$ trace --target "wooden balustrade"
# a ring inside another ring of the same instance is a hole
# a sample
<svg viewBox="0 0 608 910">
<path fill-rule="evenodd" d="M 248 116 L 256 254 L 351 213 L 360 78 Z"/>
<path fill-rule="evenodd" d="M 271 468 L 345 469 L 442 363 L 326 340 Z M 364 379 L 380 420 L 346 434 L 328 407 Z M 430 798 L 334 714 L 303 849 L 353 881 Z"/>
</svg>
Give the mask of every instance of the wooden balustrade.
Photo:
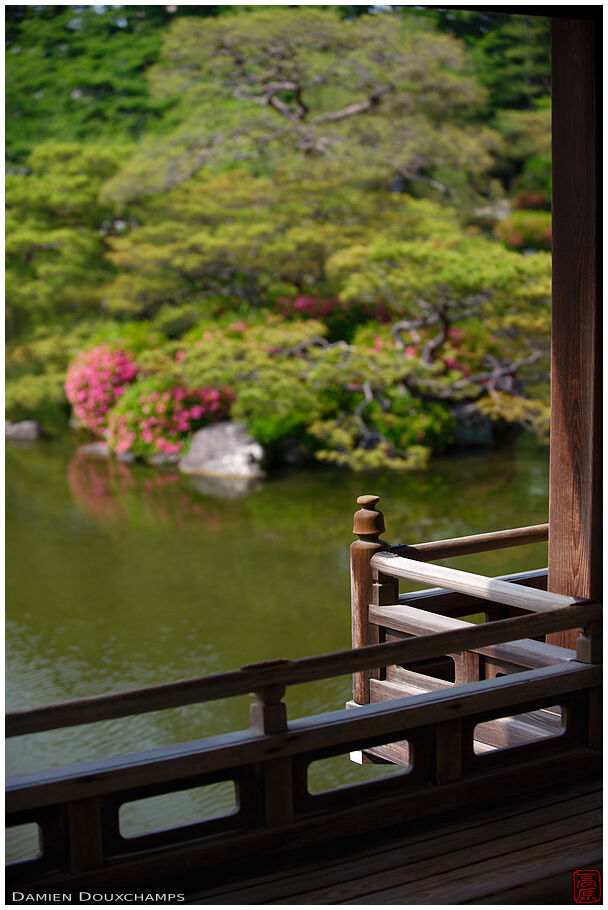
<svg viewBox="0 0 608 910">
<path fill-rule="evenodd" d="M 457 619 L 441 616 L 434 613 L 399 604 L 382 607 L 370 606 L 369 615 L 370 622 L 386 630 L 401 632 L 411 636 L 422 636 L 459 631 L 472 633 L 464 636 L 469 642 L 467 651 L 473 652 L 523 668 L 532 668 L 552 665 L 575 657 L 574 651 L 527 638 L 507 644 L 492 643 L 484 644 L 484 640 L 494 637 L 494 631 L 497 623 L 477 625 L 471 629 L 471 624 Z"/>
<path fill-rule="evenodd" d="M 482 599 L 500 603 L 533 612 L 541 612 L 569 606 L 581 601 L 579 598 L 532 589 L 528 590 L 512 583 L 472 573 L 440 566 L 423 564 L 416 560 L 397 556 L 391 553 L 380 553 L 371 558 L 371 569 L 376 569 L 384 575 L 422 583 L 438 585 L 444 588 Z"/>
<path fill-rule="evenodd" d="M 132 887 L 136 883 L 184 882 L 243 850 L 250 857 L 283 853 L 289 845 L 316 844 L 392 825 L 396 817 L 412 819 L 492 797 L 497 792 L 520 795 L 555 780 L 569 780 L 598 769 L 601 606 L 545 593 L 543 571 L 491 579 L 443 569 L 391 552 L 380 538 L 385 526 L 375 497 L 360 497 L 351 556 L 353 568 L 353 649 L 299 660 L 272 661 L 221 674 L 15 712 L 7 716 L 7 735 L 15 736 L 251 693 L 250 730 L 14 778 L 7 783 L 6 806 L 9 826 L 35 822 L 42 832 L 42 855 L 9 868 L 11 885 L 38 889 Z M 222 782 L 235 783 L 237 810 L 225 816 L 130 838 L 120 833 L 119 812 L 123 804 L 162 794 Z M 395 743 L 407 757 L 407 770 L 385 779 L 312 794 L 307 782 L 310 763 L 355 750 L 390 750 Z M 355 691 L 369 703 L 330 713 L 288 721 L 284 695 L 287 686 L 349 674 L 354 673 Z M 474 659 L 454 685 L 440 683 L 405 699 L 391 697 L 409 673 L 398 666 L 465 653 Z M 504 738 L 491 750 L 475 748 L 476 727 L 489 727 L 514 713 L 525 733 L 526 719 L 547 711 L 544 736 L 536 742 Z M 487 549 L 540 539 L 544 526 L 477 537 L 474 546 Z M 529 639 L 573 628 L 584 629 L 575 655 Z M 488 611 L 515 609 L 521 614 L 478 625 L 462 622 L 452 614 L 470 608 Z M 476 680 L 480 658 L 515 663 L 518 672 L 496 678 Z M 450 588 L 399 596 L 396 577 L 418 577 Z M 441 541 L 441 553 L 470 552 L 470 540 Z M 387 629 L 410 638 L 380 643 Z M 562 708 L 562 720 L 550 714 L 556 704 Z M 370 704 L 370 677 L 376 703 Z"/>
<path fill-rule="evenodd" d="M 391 546 L 379 538 L 385 527 L 377 496 L 366 495 L 357 500 L 363 508 L 355 515 L 354 530 L 360 538 L 350 548 L 356 558 L 351 559 L 353 598 L 353 646 L 366 641 L 395 642 L 415 636 L 418 645 L 428 634 L 446 635 L 443 659 L 430 660 L 423 645 L 416 648 L 417 659 L 414 663 L 375 668 L 354 675 L 352 707 L 410 696 L 455 684 L 462 684 L 571 660 L 577 655 L 589 660 L 592 652 L 599 657 L 599 634 L 590 623 L 576 653 L 528 637 L 505 644 L 492 639 L 497 624 L 509 617 L 566 610 L 578 599 L 546 592 L 546 571 L 492 578 L 431 564 L 427 561 L 548 540 L 547 524 L 419 544 Z M 522 720 L 512 718 L 482 725 L 474 746 L 477 751 L 544 735 L 559 726 L 560 718 L 549 712 L 534 712 Z M 408 766 L 410 758 L 407 742 L 360 753 L 362 762 L 380 759 Z M 469 644 L 465 649 L 450 648 L 450 633 L 471 627 L 459 618 L 464 613 L 482 612 L 487 623 L 469 636 Z M 442 587 L 409 594 L 398 594 L 398 578 Z M 447 744 L 461 734 L 449 725 L 437 732 L 446 757 L 455 750 Z M 363 602 L 363 590 L 371 595 L 367 609 Z M 446 781 L 453 770 L 446 766 L 441 773 Z"/>
<path fill-rule="evenodd" d="M 384 515 L 376 508 L 379 496 L 369 494 L 358 497 L 357 502 L 362 507 L 354 516 L 353 532 L 359 538 L 351 546 L 351 607 L 353 648 L 361 648 L 380 640 L 378 625 L 369 621 L 369 606 L 402 602 L 408 595 L 399 595 L 398 578 L 403 577 L 429 584 L 440 584 L 443 589 L 416 593 L 415 598 L 427 600 L 427 608 L 450 614 L 456 609 L 472 607 L 481 602 L 487 619 L 494 620 L 532 609 L 531 602 L 540 610 L 565 605 L 547 600 L 546 592 L 542 592 L 546 570 L 491 579 L 434 566 L 428 567 L 421 565 L 424 561 L 487 551 L 548 540 L 548 525 L 544 524 L 412 545 L 390 545 L 379 537 L 385 530 Z M 353 699 L 356 704 L 368 704 L 370 699 L 370 679 L 378 677 L 378 670 L 374 668 L 353 674 Z M 457 663 L 460 682 L 474 678 L 479 662 L 474 655 L 463 655 Z M 541 591 L 540 596 L 532 601 L 528 596 L 528 588 Z M 526 585 L 526 592 L 518 592 L 512 585 Z M 453 584 L 447 584 L 448 572 L 456 573 L 450 577 Z"/>
<path fill-rule="evenodd" d="M 45 887 L 96 882 L 96 874 L 113 883 L 151 868 L 147 851 L 175 850 L 175 862 L 212 863 L 230 847 L 246 842 L 251 849 L 262 849 L 274 828 L 319 840 L 331 838 L 338 829 L 345 833 L 355 817 L 363 822 L 366 807 L 379 805 L 377 823 L 386 822 L 387 801 L 407 812 L 408 797 L 416 811 L 424 813 L 422 792 L 428 792 L 431 805 L 437 805 L 432 787 L 449 785 L 469 786 L 471 799 L 506 779 L 498 772 L 520 768 L 523 775 L 557 760 L 567 777 L 570 768 L 591 767 L 588 700 L 601 682 L 601 667 L 572 660 L 569 664 L 538 668 L 513 676 L 427 693 L 420 696 L 286 722 L 280 688 L 266 689 L 255 696 L 251 730 L 228 735 L 16 778 L 8 782 L 6 804 L 10 824 L 37 820 L 52 812 L 67 819 L 64 868 L 44 867 L 45 843 L 41 859 L 17 865 L 11 873 L 15 882 L 39 869 Z M 129 840 L 119 837 L 117 806 L 148 794 L 204 785 L 219 778 L 235 780 L 242 808 L 232 816 Z M 310 762 L 358 747 L 371 747 L 406 738 L 413 748 L 412 771 L 402 776 L 313 795 L 305 783 Z M 562 734 L 540 742 L 476 756 L 472 748 L 473 727 L 494 717 L 540 709 L 557 703 L 567 706 L 566 727 Z M 521 625 L 528 617 L 505 621 Z M 373 811 L 365 822 L 373 828 Z M 278 851 L 280 842 L 270 839 Z"/>
<path fill-rule="evenodd" d="M 240 670 L 134 690 L 91 697 L 6 714 L 6 736 L 16 736 L 122 717 L 256 692 L 273 685 L 294 685 L 348 674 L 391 664 L 437 657 L 451 650 L 463 650 L 480 645 L 505 642 L 575 627 L 583 627 L 602 618 L 601 605 L 582 603 L 546 613 L 519 617 L 436 635 L 422 636 L 413 641 L 374 645 L 296 660 L 278 660 L 245 667 Z"/>
</svg>

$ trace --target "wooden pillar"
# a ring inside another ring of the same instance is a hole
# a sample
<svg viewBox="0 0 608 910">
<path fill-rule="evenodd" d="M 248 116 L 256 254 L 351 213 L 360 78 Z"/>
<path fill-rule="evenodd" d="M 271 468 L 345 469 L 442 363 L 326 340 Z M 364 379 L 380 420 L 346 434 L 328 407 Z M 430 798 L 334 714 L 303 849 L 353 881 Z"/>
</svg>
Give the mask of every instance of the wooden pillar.
<svg viewBox="0 0 608 910">
<path fill-rule="evenodd" d="M 380 498 L 374 495 L 365 495 L 358 497 L 357 502 L 362 508 L 354 514 L 353 533 L 358 536 L 358 540 L 352 543 L 350 550 L 352 647 L 357 648 L 372 644 L 378 643 L 378 628 L 368 623 L 368 609 L 374 598 L 374 581 L 370 558 L 377 552 L 387 549 L 387 545 L 379 539 L 385 529 L 383 514 L 375 508 Z M 369 679 L 376 674 L 372 671 L 364 671 L 353 674 L 353 700 L 358 704 L 369 704 Z"/>
<path fill-rule="evenodd" d="M 553 18 L 551 29 L 552 85 L 553 259 L 551 388 L 551 428 L 548 591 L 597 600 L 601 598 L 601 459 L 600 444 L 601 422 L 601 320 L 599 294 L 598 221 L 598 27 L 594 20 Z M 576 630 L 548 635 L 549 642 L 571 648 L 576 646 Z"/>
</svg>

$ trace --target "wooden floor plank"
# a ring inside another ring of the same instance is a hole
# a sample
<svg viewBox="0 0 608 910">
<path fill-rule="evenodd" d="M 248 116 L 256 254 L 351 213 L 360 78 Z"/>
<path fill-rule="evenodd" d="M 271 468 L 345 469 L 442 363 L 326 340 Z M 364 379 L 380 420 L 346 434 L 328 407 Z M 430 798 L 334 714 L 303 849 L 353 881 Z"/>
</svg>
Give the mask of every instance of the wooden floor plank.
<svg viewBox="0 0 608 910">
<path fill-rule="evenodd" d="M 596 783 L 586 783 L 565 789 L 559 794 L 549 793 L 519 801 L 511 801 L 508 805 L 470 814 L 451 824 L 426 824 L 417 831 L 386 844 L 377 838 L 369 839 L 367 846 L 351 852 L 347 857 L 336 855 L 333 859 L 324 854 L 324 861 L 288 868 L 278 868 L 271 873 L 248 881 L 213 889 L 197 896 L 192 903 L 258 903 L 277 902 L 312 903 L 341 902 L 365 893 L 363 889 L 384 888 L 394 882 L 386 878 L 397 866 L 400 870 L 425 860 L 433 865 L 439 853 L 451 854 L 455 843 L 467 852 L 479 844 L 485 845 L 498 840 L 493 848 L 485 847 L 490 853 L 508 849 L 505 838 L 516 835 L 518 845 L 526 835 L 532 844 L 553 835 L 580 829 L 582 817 L 597 819 L 601 798 Z M 443 868 L 450 864 L 467 862 L 468 857 L 460 855 L 449 860 L 443 859 Z M 529 831 L 543 827 L 544 823 L 545 829 L 530 836 Z M 308 890 L 314 881 L 315 891 Z"/>
<path fill-rule="evenodd" d="M 435 875 L 390 889 L 375 892 L 347 902 L 355 904 L 458 904 L 491 893 L 495 895 L 505 890 L 534 881 L 545 881 L 555 874 L 562 873 L 565 866 L 572 870 L 594 864 L 601 858 L 602 840 L 601 825 L 581 832 L 499 856 L 483 862 L 465 866 L 447 872 L 439 877 Z"/>
<path fill-rule="evenodd" d="M 503 905 L 518 905 L 522 906 L 541 905 L 573 905 L 573 879 L 572 870 L 568 870 L 562 873 L 556 873 L 548 879 L 544 878 L 495 893 L 484 895 L 480 898 L 465 901 L 466 904 Z M 603 875 L 603 862 L 595 862 L 592 867 Z"/>
<path fill-rule="evenodd" d="M 390 868 L 392 851 L 429 840 L 434 843 L 439 835 L 458 835 L 470 828 L 477 830 L 488 824 L 495 826 L 503 820 L 542 811 L 548 807 L 565 816 L 571 813 L 573 804 L 576 811 L 602 805 L 597 781 L 582 781 L 557 792 L 553 790 L 530 796 L 523 800 L 510 800 L 461 816 L 456 822 L 451 813 L 448 821 L 441 817 L 422 820 L 406 835 L 392 831 L 391 836 L 367 838 L 363 844 L 358 840 L 333 845 L 332 853 L 316 851 L 309 861 L 300 856 L 294 861 L 276 859 L 271 873 L 259 874 L 240 882 L 233 881 L 207 890 L 191 899 L 207 903 L 221 902 L 222 897 L 256 898 L 248 902 L 255 903 L 258 896 L 263 896 L 264 885 L 280 883 L 281 893 L 295 894 L 303 881 L 305 888 L 310 886 L 312 875 L 315 882 L 322 886 L 345 879 L 362 859 L 368 864 L 374 862 L 373 857 L 377 856 L 378 868 Z"/>
<path fill-rule="evenodd" d="M 517 851 L 521 856 L 533 855 L 535 851 L 543 852 L 547 843 L 553 843 L 576 832 L 580 833 L 601 825 L 601 813 L 598 809 L 554 822 L 475 844 L 458 842 L 459 849 L 442 852 L 440 845 L 430 856 L 428 849 L 420 851 L 414 847 L 403 854 L 403 865 L 368 875 L 362 863 L 360 871 L 365 874 L 325 889 L 315 889 L 281 901 L 287 904 L 296 903 L 318 904 L 341 903 L 384 903 L 383 895 L 388 895 L 391 899 L 403 890 L 407 891 L 417 887 L 416 883 L 429 877 L 437 884 L 437 878 L 449 881 L 450 875 L 461 870 L 480 867 L 489 861 L 500 865 L 503 858 Z"/>
</svg>

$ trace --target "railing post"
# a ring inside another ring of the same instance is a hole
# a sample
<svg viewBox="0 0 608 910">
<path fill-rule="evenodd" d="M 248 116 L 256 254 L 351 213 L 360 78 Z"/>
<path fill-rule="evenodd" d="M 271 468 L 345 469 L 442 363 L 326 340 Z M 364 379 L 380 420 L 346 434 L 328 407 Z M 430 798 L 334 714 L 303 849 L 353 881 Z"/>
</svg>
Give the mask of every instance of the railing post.
<svg viewBox="0 0 608 910">
<path fill-rule="evenodd" d="M 282 732 L 287 730 L 287 721 L 286 706 L 282 701 L 285 691 L 285 685 L 273 685 L 265 687 L 258 692 L 252 693 L 253 702 L 250 707 L 250 720 L 251 728 L 257 732 L 267 734 Z"/>
<path fill-rule="evenodd" d="M 598 620 L 590 623 L 584 627 L 582 633 L 576 641 L 576 654 L 577 660 L 585 663 L 602 664 L 602 622 Z M 602 730 L 603 726 L 602 697 L 602 687 L 595 687 L 589 690 L 588 715 L 588 744 L 591 749 L 602 749 Z"/>
<path fill-rule="evenodd" d="M 399 587 L 398 580 L 391 576 L 387 575 L 376 569 L 372 569 L 372 596 L 371 603 L 375 606 L 385 606 L 397 603 L 399 595 Z M 375 624 L 370 624 L 369 634 L 371 643 L 380 643 L 380 632 L 379 627 Z M 369 672 L 368 683 L 369 686 L 369 678 L 375 678 L 386 679 L 386 674 L 385 668 L 380 668 Z"/>
<path fill-rule="evenodd" d="M 294 820 L 293 768 L 290 756 L 267 760 L 262 763 L 263 772 L 264 820 L 267 828 L 286 824 Z M 285 693 L 285 685 L 270 685 L 252 694 L 253 701 L 250 707 L 250 719 L 251 729 L 260 734 L 275 734 L 288 730 L 286 707 L 282 700 Z"/>
<path fill-rule="evenodd" d="M 602 663 L 602 624 L 601 620 L 595 620 L 583 627 L 582 633 L 578 638 L 576 642 L 576 659 L 581 662 L 598 664 Z"/>
<path fill-rule="evenodd" d="M 454 659 L 455 667 L 455 684 L 459 685 L 479 681 L 483 676 L 483 661 L 480 655 L 474 652 L 468 651 L 464 651 L 450 655 Z"/>
<path fill-rule="evenodd" d="M 100 801 L 98 797 L 69 801 L 66 808 L 67 816 L 69 863 L 71 873 L 77 873 L 98 868 L 104 864 L 101 822 Z"/>
<path fill-rule="evenodd" d="M 387 549 L 387 544 L 379 539 L 385 528 L 383 514 L 375 508 L 380 498 L 374 495 L 363 495 L 358 497 L 357 502 L 362 508 L 354 514 L 353 532 L 359 538 L 350 545 L 352 646 L 354 649 L 378 642 L 378 628 L 368 622 L 368 606 L 375 598 L 380 596 L 380 589 L 374 589 L 374 582 L 371 559 L 376 552 Z M 375 671 L 363 671 L 353 674 L 353 700 L 358 704 L 369 704 L 369 680 Z M 383 584 L 379 579 L 378 584 Z"/>
<path fill-rule="evenodd" d="M 440 785 L 456 782 L 462 775 L 462 725 L 459 717 L 435 724 L 435 782 Z"/>
</svg>

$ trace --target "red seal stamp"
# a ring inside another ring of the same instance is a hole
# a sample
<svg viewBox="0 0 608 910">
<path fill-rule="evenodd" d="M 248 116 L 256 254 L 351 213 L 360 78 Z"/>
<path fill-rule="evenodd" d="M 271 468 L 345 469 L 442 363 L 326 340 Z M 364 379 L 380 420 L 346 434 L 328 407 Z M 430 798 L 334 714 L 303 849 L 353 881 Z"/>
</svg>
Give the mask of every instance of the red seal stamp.
<svg viewBox="0 0 608 910">
<path fill-rule="evenodd" d="M 601 903 L 601 876 L 598 870 L 581 869 L 573 872 L 573 880 L 574 902 L 584 904 Z"/>
</svg>

